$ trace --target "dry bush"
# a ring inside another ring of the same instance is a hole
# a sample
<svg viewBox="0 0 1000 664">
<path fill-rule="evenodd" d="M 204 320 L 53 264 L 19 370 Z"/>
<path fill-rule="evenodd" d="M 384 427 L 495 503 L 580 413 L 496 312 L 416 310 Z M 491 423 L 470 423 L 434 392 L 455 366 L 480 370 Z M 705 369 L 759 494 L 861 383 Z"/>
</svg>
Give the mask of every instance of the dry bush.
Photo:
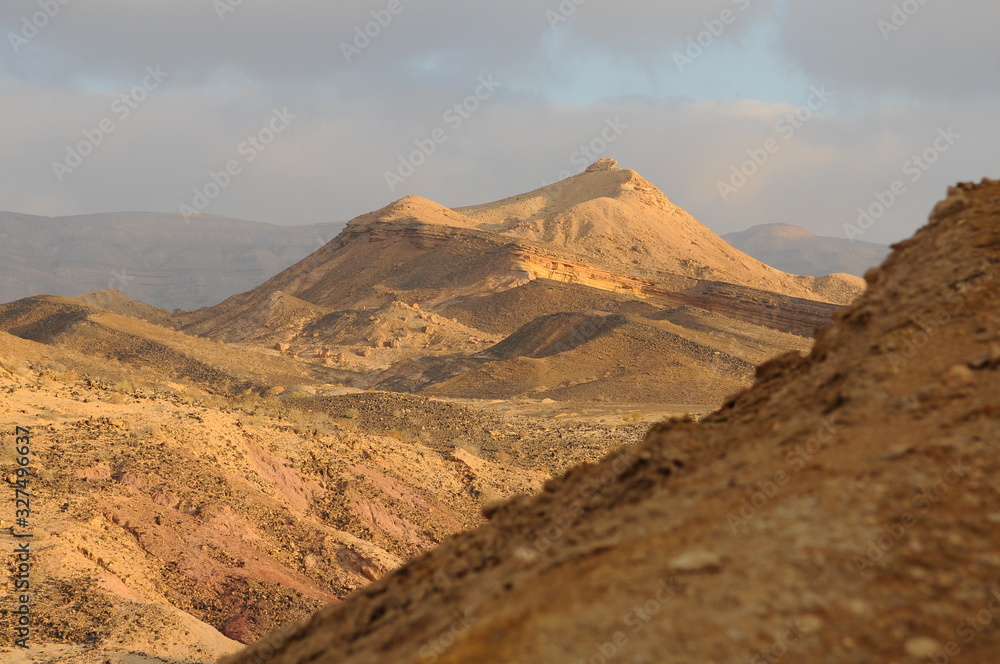
<svg viewBox="0 0 1000 664">
<path fill-rule="evenodd" d="M 52 373 L 44 372 L 39 374 L 36 381 L 36 386 L 43 388 L 50 388 L 54 385 L 55 381 L 55 377 Z"/>
<path fill-rule="evenodd" d="M 82 379 L 80 375 L 76 370 L 69 369 L 71 370 L 59 371 L 54 374 L 54 379 L 60 382 L 70 384 L 78 382 Z"/>
<path fill-rule="evenodd" d="M 28 376 L 31 372 L 30 364 L 22 359 L 10 359 L 6 360 L 0 360 L 0 368 L 15 376 L 19 376 L 23 377 Z"/>
<path fill-rule="evenodd" d="M 453 442 L 456 447 L 462 449 L 478 458 L 484 458 L 482 450 L 478 445 L 473 442 L 466 439 L 460 439 Z"/>
<path fill-rule="evenodd" d="M 140 389 L 130 380 L 122 379 L 112 382 L 109 386 L 109 390 L 120 394 L 129 395 L 135 395 Z"/>
<path fill-rule="evenodd" d="M 162 433 L 160 427 L 155 424 L 147 424 L 142 426 L 134 427 L 130 431 L 141 441 L 157 441 Z"/>
</svg>

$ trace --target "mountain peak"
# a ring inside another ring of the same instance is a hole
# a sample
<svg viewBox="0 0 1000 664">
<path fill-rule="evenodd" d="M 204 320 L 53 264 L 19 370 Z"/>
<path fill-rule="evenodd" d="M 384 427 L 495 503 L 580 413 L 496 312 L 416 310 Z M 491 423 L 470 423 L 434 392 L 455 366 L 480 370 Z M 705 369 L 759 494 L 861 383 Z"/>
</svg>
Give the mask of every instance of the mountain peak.
<svg viewBox="0 0 1000 664">
<path fill-rule="evenodd" d="M 369 227 L 374 224 L 397 224 L 418 223 L 430 225 L 447 226 L 462 228 L 475 228 L 476 222 L 457 211 L 446 207 L 429 199 L 414 195 L 409 195 L 390 204 L 383 208 L 357 218 L 348 223 L 348 227 L 354 229 Z"/>
<path fill-rule="evenodd" d="M 790 224 L 776 223 L 772 223 L 751 227 L 750 231 L 756 231 L 762 234 L 768 234 L 774 237 L 787 238 L 813 238 L 817 237 L 814 233 L 804 228 Z"/>
<path fill-rule="evenodd" d="M 845 303 L 862 291 L 863 283 L 859 277 L 844 277 L 828 288 L 811 277 L 799 277 L 776 270 L 733 248 L 683 209 L 672 203 L 664 193 L 634 170 L 619 168 L 615 159 L 602 158 L 579 174 L 529 192 L 475 206 L 449 208 L 422 197 L 411 195 L 348 223 L 348 235 L 333 245 L 339 248 L 348 237 L 369 232 L 423 226 L 482 232 L 507 245 L 512 241 L 592 262 L 594 267 L 652 283 L 681 279 L 694 279 L 728 283 L 802 298 Z"/>
<path fill-rule="evenodd" d="M 659 189 L 634 170 L 618 168 L 615 159 L 605 158 L 596 162 L 579 174 L 526 193 L 480 205 L 456 208 L 457 211 L 480 222 L 487 229 L 501 231 L 513 231 L 520 225 L 564 214 L 603 202 L 613 201 L 636 210 L 650 206 L 665 210 L 677 209 Z"/>
<path fill-rule="evenodd" d="M 593 172 L 604 171 L 621 170 L 617 168 L 617 161 L 610 158 L 603 158 L 598 160 L 588 167 L 585 172 L 589 173 Z"/>
</svg>

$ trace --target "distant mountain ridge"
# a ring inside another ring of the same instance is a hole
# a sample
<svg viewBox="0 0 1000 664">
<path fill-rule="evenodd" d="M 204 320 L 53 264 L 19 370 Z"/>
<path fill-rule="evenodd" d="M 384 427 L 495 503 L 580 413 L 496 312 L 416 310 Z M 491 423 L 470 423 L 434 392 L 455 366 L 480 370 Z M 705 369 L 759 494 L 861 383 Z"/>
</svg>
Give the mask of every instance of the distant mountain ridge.
<svg viewBox="0 0 1000 664">
<path fill-rule="evenodd" d="M 185 333 L 258 348 L 280 348 L 307 360 L 343 370 L 350 385 L 447 397 L 508 398 L 527 395 L 559 401 L 576 399 L 685 404 L 713 403 L 749 382 L 754 364 L 787 350 L 804 348 L 812 329 L 830 324 L 832 312 L 861 293 L 865 282 L 852 275 L 802 276 L 781 272 L 731 247 L 640 175 L 605 158 L 578 175 L 531 192 L 475 207 L 450 208 L 412 195 L 350 221 L 342 233 L 324 247 L 260 285 L 212 307 L 176 315 L 171 321 Z"/>
<path fill-rule="evenodd" d="M 794 225 L 774 223 L 754 226 L 744 231 L 726 234 L 720 237 L 732 246 L 764 263 L 780 270 L 797 274 L 817 276 L 834 273 L 844 273 L 862 277 L 869 268 L 879 265 L 888 255 L 891 249 L 886 245 L 816 235 L 806 229 Z"/>
<path fill-rule="evenodd" d="M 9 217 L 14 241 L 4 240 L 14 275 L 72 281 L 33 289 L 38 293 L 95 290 L 78 302 L 258 353 L 289 355 L 329 383 L 443 397 L 502 399 L 521 397 L 567 401 L 670 404 L 684 411 L 715 405 L 750 382 L 755 365 L 787 350 L 807 350 L 809 333 L 832 322 L 832 313 L 864 291 L 864 280 L 852 275 L 801 276 L 775 269 L 730 246 L 640 175 L 605 158 L 578 175 L 542 188 L 487 204 L 454 209 L 411 195 L 351 221 L 327 243 L 321 235 L 338 226 L 284 228 L 207 216 L 189 225 L 181 215 L 124 214 L 51 221 Z M 39 339 L 67 335 L 61 317 L 42 313 L 44 299 L 16 303 L 45 320 Z M 178 375 L 199 375 L 201 362 L 175 357 Z M 214 305 L 170 314 L 180 297 Z M 233 288 L 237 278 L 252 286 L 217 303 L 219 292 Z M 311 239 L 315 250 L 297 262 L 288 258 L 295 250 L 306 254 Z M 279 274 L 260 274 L 276 264 Z M 223 380 L 227 390 L 240 381 Z"/>
<path fill-rule="evenodd" d="M 212 305 L 254 286 L 311 253 L 334 237 L 344 224 L 334 223 L 297 226 L 282 226 L 208 215 L 185 219 L 184 215 L 132 212 L 59 217 L 43 217 L 0 211 L 0 303 L 42 294 L 72 296 L 99 290 L 117 289 L 135 300 L 167 309 L 192 309 Z"/>
</svg>

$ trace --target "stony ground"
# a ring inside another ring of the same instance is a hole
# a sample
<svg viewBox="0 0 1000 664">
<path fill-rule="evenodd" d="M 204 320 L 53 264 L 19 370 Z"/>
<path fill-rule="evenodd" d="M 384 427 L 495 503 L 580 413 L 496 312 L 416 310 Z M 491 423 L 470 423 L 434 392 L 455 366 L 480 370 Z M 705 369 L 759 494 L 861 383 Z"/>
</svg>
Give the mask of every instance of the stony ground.
<svg viewBox="0 0 1000 664">
<path fill-rule="evenodd" d="M 13 650 L 5 632 L 0 661 L 88 663 L 211 662 L 272 630 L 341 599 L 459 531 L 483 524 L 482 509 L 512 495 L 535 493 L 546 478 L 582 460 L 594 460 L 642 435 L 639 410 L 602 418 L 569 410 L 566 404 L 454 402 L 355 390 L 340 395 L 224 398 L 196 388 L 159 380 L 151 373 L 119 371 L 65 347 L 45 346 L 0 333 L 0 468 L 11 496 L 16 485 L 15 426 L 31 427 L 31 531 L 36 552 L 32 574 L 33 631 L 30 651 Z M 13 548 L 14 505 L 5 499 L 0 518 L 4 548 Z M 9 587 L 4 584 L 0 623 L 6 632 L 12 621 Z"/>
</svg>

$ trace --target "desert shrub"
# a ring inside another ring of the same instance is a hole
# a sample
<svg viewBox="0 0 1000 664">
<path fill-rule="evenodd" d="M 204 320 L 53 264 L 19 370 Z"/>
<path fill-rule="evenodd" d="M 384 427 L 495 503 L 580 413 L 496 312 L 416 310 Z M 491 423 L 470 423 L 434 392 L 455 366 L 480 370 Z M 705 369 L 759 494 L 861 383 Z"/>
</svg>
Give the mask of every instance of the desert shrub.
<svg viewBox="0 0 1000 664">
<path fill-rule="evenodd" d="M 109 389 L 114 392 L 127 395 L 134 395 L 138 390 L 138 386 L 130 380 L 122 379 L 113 382 L 109 385 Z"/>
<path fill-rule="evenodd" d="M 504 497 L 502 493 L 493 487 L 487 485 L 480 488 L 478 492 L 478 498 L 481 508 L 487 508 L 494 507 L 498 504 L 504 502 Z"/>
<path fill-rule="evenodd" d="M 254 414 L 242 415 L 237 420 L 242 427 L 247 428 L 259 429 L 264 427 L 267 425 L 267 421 L 261 416 Z"/>
<path fill-rule="evenodd" d="M 475 443 L 466 439 L 460 439 L 453 442 L 456 447 L 462 449 L 476 457 L 484 459 L 482 449 Z"/>
<path fill-rule="evenodd" d="M 16 376 L 25 376 L 31 373 L 30 366 L 26 361 L 18 359 L 9 359 L 7 360 L 0 360 L 0 368 L 2 368 L 9 373 Z"/>
<path fill-rule="evenodd" d="M 54 379 L 63 383 L 74 383 L 81 380 L 80 374 L 75 370 L 69 369 L 71 370 L 60 371 L 54 374 Z"/>
<path fill-rule="evenodd" d="M 199 405 L 217 410 L 223 411 L 230 407 L 230 399 L 224 396 L 210 393 L 202 397 Z"/>
<path fill-rule="evenodd" d="M 140 441 L 154 441 L 158 439 L 161 433 L 161 430 L 159 426 L 155 424 L 148 424 L 132 428 L 131 431 Z"/>
</svg>

